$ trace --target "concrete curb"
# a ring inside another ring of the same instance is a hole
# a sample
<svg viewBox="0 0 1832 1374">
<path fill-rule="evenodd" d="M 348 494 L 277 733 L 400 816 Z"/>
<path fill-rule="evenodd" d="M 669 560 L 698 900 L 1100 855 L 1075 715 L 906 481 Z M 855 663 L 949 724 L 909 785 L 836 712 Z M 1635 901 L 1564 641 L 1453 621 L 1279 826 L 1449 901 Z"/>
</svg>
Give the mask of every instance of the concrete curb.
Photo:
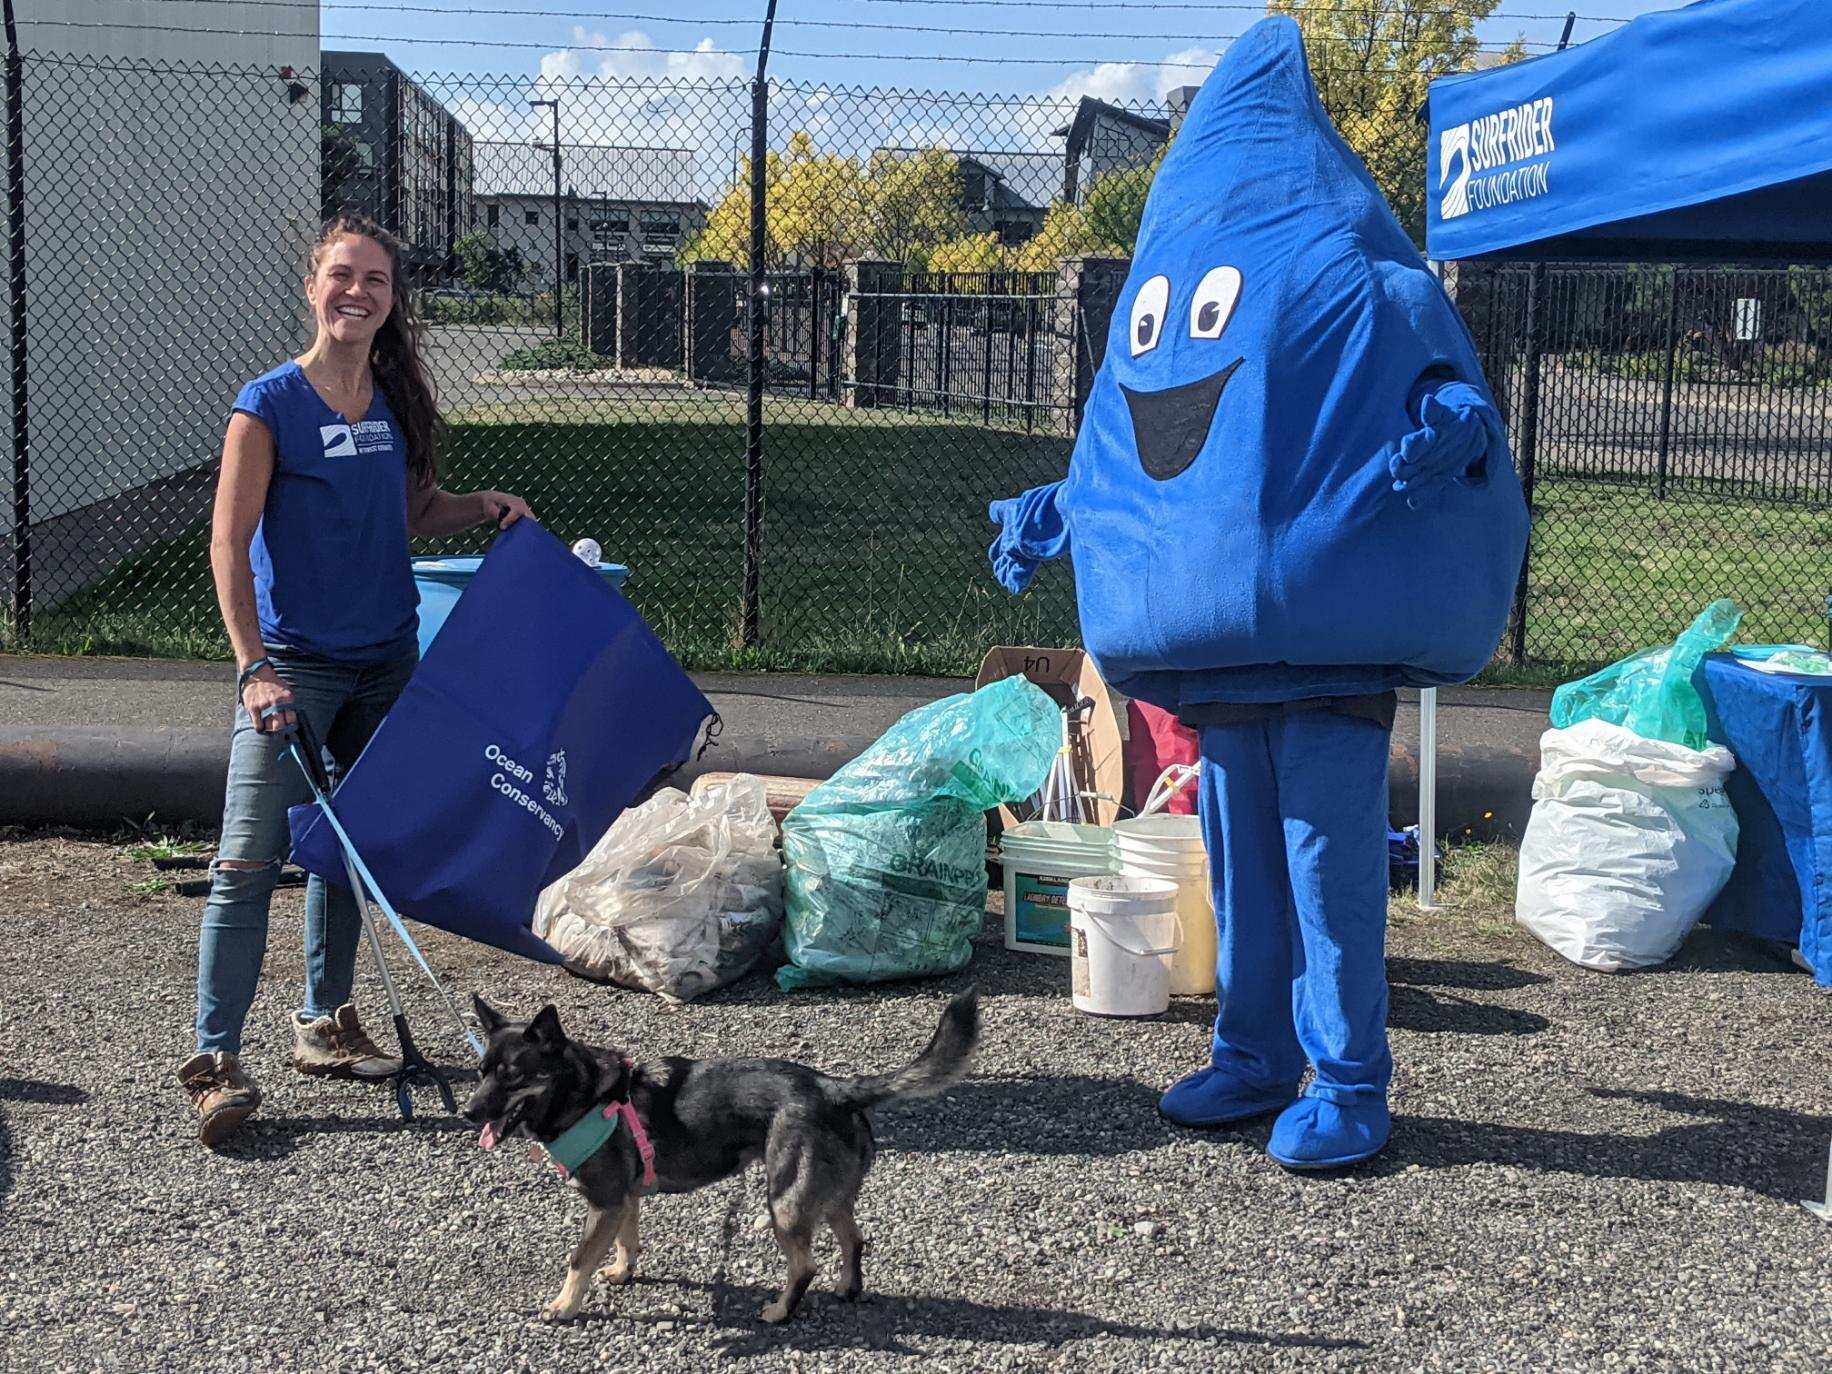
<svg viewBox="0 0 1832 1374">
<path fill-rule="evenodd" d="M 219 729 L 116 730 L 100 727 L 27 727 L 0 729 L 0 824 L 112 829 L 126 822 L 219 824 L 227 766 L 227 733 Z M 1538 764 L 1537 749 L 1501 745 L 1442 746 L 1438 755 L 1440 833 L 1521 834 L 1531 805 L 1530 788 Z M 703 758 L 683 768 L 668 781 L 683 788 L 704 772 L 744 772 L 827 778 L 874 742 L 868 736 L 720 738 Z M 1390 813 L 1394 825 L 1412 824 L 1417 818 L 1417 745 L 1396 738 L 1391 760 Z"/>
</svg>

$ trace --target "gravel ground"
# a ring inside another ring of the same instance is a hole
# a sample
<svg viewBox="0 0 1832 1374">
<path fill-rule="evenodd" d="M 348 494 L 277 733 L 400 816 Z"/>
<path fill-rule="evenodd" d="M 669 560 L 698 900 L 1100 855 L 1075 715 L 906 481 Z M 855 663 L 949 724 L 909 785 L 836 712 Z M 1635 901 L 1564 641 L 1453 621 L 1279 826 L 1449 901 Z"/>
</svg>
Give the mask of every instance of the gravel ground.
<svg viewBox="0 0 1832 1374">
<path fill-rule="evenodd" d="M 787 1330 L 756 1322 L 781 1272 L 754 1177 L 646 1205 L 641 1279 L 629 1290 L 595 1292 L 578 1324 L 542 1324 L 584 1207 L 516 1148 L 483 1155 L 468 1130 L 437 1116 L 404 1128 L 381 1090 L 303 1080 L 285 1069 L 286 1018 L 301 985 L 298 894 L 283 894 L 245 1056 L 268 1097 L 263 1113 L 220 1155 L 197 1146 L 171 1072 L 189 1045 L 197 902 L 143 891 L 150 869 L 100 840 L 0 837 L 0 1357 L 7 1369 L 702 1369 L 711 1360 L 776 1369 L 1663 1368 L 1826 1369 L 1832 1362 L 1832 1231 L 1797 1205 L 1822 1187 L 1829 1138 L 1827 999 L 1755 946 L 1700 934 L 1670 967 L 1628 978 L 1574 970 L 1500 922 L 1453 915 L 1397 923 L 1392 954 L 1396 1135 L 1375 1166 L 1336 1178 L 1293 1178 L 1264 1157 L 1265 1122 L 1228 1134 L 1179 1133 L 1153 1115 L 1158 1090 L 1203 1057 L 1210 1005 L 1192 1000 L 1156 1023 L 1097 1022 L 1072 1011 L 1060 962 L 1005 953 L 989 928 L 971 970 L 984 995 L 985 1037 L 975 1076 L 943 1101 L 881 1113 L 882 1152 L 859 1206 L 869 1250 L 864 1303 L 848 1307 L 818 1287 Z M 456 986 L 529 1011 L 550 998 L 581 1036 L 654 1053 L 789 1055 L 835 1071 L 879 1071 L 912 1055 L 961 979 L 787 998 L 762 976 L 680 1012 L 434 935 L 427 951 Z M 417 988 L 412 1015 L 423 1039 L 458 1061 L 458 1043 Z"/>
</svg>

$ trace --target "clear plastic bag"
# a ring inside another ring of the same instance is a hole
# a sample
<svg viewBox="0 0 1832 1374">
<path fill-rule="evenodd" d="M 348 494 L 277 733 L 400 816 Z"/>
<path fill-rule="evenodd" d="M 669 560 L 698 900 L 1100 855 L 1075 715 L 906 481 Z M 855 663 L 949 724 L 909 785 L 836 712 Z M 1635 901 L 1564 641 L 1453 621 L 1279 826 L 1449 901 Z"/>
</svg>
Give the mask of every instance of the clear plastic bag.
<svg viewBox="0 0 1832 1374">
<path fill-rule="evenodd" d="M 782 868 L 764 782 L 756 777 L 739 776 L 692 796 L 669 788 L 622 815 L 578 868 L 544 891 L 534 915 L 533 931 L 560 951 L 568 967 L 583 975 L 654 992 L 673 1002 L 686 1002 L 748 973 L 776 941 L 782 922 Z"/>
<path fill-rule="evenodd" d="M 1706 708 L 1694 680 L 1706 655 L 1722 647 L 1737 630 L 1743 611 L 1733 600 L 1721 599 L 1710 604 L 1670 646 L 1643 650 L 1583 679 L 1563 685 L 1555 692 L 1550 713 L 1553 726 L 1563 729 L 1592 718 L 1623 726 L 1646 739 L 1664 741 L 1703 751 L 1709 744 Z"/>
<path fill-rule="evenodd" d="M 985 811 L 1033 795 L 1043 784 L 1060 743 L 1061 715 L 1042 688 L 1015 675 L 907 714 L 867 751 L 810 794 L 783 822 L 783 845 L 787 869 L 785 945 L 791 963 L 776 974 L 784 990 L 849 981 L 876 981 L 945 973 L 962 968 L 971 957 L 971 939 L 983 926 L 987 891 Z"/>
</svg>

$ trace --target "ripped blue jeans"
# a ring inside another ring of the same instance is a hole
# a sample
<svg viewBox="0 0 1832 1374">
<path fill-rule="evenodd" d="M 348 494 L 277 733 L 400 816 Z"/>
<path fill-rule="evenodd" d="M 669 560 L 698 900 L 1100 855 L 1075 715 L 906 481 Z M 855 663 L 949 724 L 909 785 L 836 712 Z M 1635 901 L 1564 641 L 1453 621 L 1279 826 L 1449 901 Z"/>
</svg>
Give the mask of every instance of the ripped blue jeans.
<svg viewBox="0 0 1832 1374">
<path fill-rule="evenodd" d="M 308 787 L 276 735 L 259 732 L 239 700 L 236 705 L 220 844 L 200 927 L 196 1043 L 198 1051 L 239 1053 L 244 1022 L 257 988 L 267 942 L 271 897 L 290 844 L 287 808 L 311 800 Z M 325 750 L 332 780 L 355 760 L 401 692 L 417 664 L 417 650 L 381 663 L 350 665 L 268 645 L 265 652 L 294 694 L 294 709 L 305 715 Z M 353 893 L 313 876 L 308 879 L 304 929 L 306 980 L 302 1013 L 313 1018 L 330 1014 L 350 999 L 361 923 Z M 258 867 L 227 867 L 223 861 L 252 864 Z"/>
</svg>

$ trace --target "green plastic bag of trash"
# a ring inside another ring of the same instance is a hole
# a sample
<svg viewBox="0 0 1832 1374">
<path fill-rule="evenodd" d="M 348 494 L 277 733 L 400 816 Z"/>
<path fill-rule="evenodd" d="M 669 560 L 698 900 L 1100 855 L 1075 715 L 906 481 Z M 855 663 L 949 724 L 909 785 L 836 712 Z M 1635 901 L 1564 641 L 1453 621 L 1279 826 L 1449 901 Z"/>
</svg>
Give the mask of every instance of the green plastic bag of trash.
<svg viewBox="0 0 1832 1374">
<path fill-rule="evenodd" d="M 783 821 L 783 849 L 787 870 L 784 940 L 790 962 L 775 975 L 784 991 L 849 982 L 873 982 L 953 972 L 965 966 L 984 919 L 986 896 L 987 809 L 1031 796 L 1042 787 L 1061 741 L 1061 715 L 1046 693 L 1023 677 L 1010 677 L 908 713 L 867 751 L 809 794 Z"/>
<path fill-rule="evenodd" d="M 1646 649 L 1585 678 L 1562 686 L 1555 692 L 1551 709 L 1551 724 L 1561 729 L 1593 717 L 1623 726 L 1642 736 L 1703 751 L 1708 744 L 1706 708 L 1695 681 L 1705 656 L 1723 646 L 1737 630 L 1743 612 L 1734 600 L 1722 599 L 1712 602 L 1670 646 Z"/>
</svg>

